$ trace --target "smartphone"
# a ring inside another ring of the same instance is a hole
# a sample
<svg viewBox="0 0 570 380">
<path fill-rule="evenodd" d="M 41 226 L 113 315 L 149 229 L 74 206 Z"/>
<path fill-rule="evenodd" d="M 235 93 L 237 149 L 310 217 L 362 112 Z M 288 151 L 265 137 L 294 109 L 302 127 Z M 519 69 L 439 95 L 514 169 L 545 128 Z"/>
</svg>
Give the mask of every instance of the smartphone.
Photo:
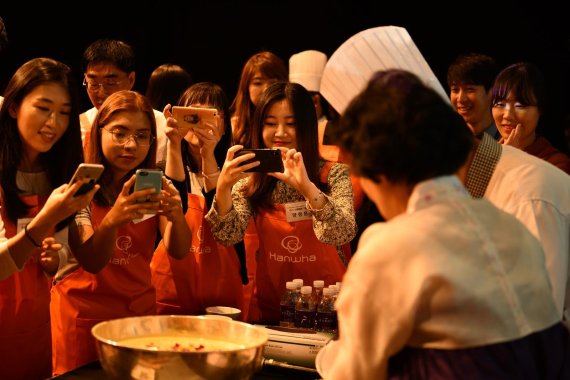
<svg viewBox="0 0 570 380">
<path fill-rule="evenodd" d="M 205 108 L 188 106 L 184 107 L 180 106 L 173 106 L 172 111 L 173 117 L 180 123 L 192 129 L 196 127 L 203 127 L 203 123 L 210 123 L 217 126 L 217 122 L 218 110 L 215 108 Z"/>
<path fill-rule="evenodd" d="M 256 161 L 260 161 L 260 165 L 250 169 L 249 169 L 244 172 L 260 172 L 264 173 L 269 172 L 283 172 L 284 169 L 281 150 L 277 149 L 271 149 L 267 148 L 255 149 L 245 148 L 238 151 L 235 156 L 240 156 L 244 154 L 251 153 L 255 153 L 255 157 L 253 159 L 245 161 L 242 165 Z"/>
<path fill-rule="evenodd" d="M 83 194 L 91 190 L 95 185 L 97 181 L 100 177 L 105 167 L 101 164 L 96 164 L 80 163 L 68 185 L 71 185 L 77 181 L 81 181 L 83 182 L 80 188 L 76 192 L 73 196 L 78 196 Z"/>
<path fill-rule="evenodd" d="M 134 191 L 152 188 L 155 189 L 155 193 L 159 193 L 162 188 L 162 180 L 163 172 L 158 169 L 138 169 L 136 172 L 136 179 L 134 187 Z M 150 195 L 138 198 L 136 202 L 151 202 Z"/>
</svg>

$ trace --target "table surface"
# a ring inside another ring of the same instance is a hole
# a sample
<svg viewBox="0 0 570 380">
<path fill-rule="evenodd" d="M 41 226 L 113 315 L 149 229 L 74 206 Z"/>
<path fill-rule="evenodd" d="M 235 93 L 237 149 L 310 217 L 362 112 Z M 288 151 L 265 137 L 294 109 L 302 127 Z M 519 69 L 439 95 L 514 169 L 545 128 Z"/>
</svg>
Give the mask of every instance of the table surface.
<svg viewBox="0 0 570 380">
<path fill-rule="evenodd" d="M 255 380 L 284 380 L 288 379 L 301 380 L 318 380 L 320 377 L 317 372 L 312 372 L 308 371 L 270 366 L 266 365 L 250 379 Z M 106 377 L 105 373 L 101 367 L 99 362 L 93 362 L 69 372 L 58 376 L 52 377 L 51 380 L 98 380 L 105 379 Z"/>
</svg>

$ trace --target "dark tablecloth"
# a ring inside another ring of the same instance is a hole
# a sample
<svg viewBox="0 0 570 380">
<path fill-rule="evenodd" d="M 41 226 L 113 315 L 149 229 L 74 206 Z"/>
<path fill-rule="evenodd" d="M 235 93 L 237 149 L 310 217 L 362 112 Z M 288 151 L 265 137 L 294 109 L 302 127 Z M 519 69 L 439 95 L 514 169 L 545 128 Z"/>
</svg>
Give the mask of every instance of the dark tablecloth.
<svg viewBox="0 0 570 380">
<path fill-rule="evenodd" d="M 313 380 L 320 379 L 319 373 L 292 369 L 269 366 L 263 366 L 262 369 L 253 376 L 251 380 L 283 380 L 287 379 L 302 380 Z M 106 379 L 106 375 L 101 367 L 99 362 L 94 362 L 76 369 L 67 373 L 51 378 L 51 380 L 97 380 Z"/>
</svg>

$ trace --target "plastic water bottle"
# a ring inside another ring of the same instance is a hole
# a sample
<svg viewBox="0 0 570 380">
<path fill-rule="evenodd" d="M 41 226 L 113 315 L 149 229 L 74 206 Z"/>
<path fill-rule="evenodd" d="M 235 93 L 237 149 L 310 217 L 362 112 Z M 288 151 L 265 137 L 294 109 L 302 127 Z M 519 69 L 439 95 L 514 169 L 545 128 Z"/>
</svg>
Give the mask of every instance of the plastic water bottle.
<svg viewBox="0 0 570 380">
<path fill-rule="evenodd" d="M 314 329 L 314 322 L 316 311 L 316 306 L 313 300 L 312 295 L 312 286 L 303 286 L 301 289 L 301 295 L 296 304 L 295 311 L 295 327 L 302 328 L 310 329 Z"/>
<path fill-rule="evenodd" d="M 335 299 L 335 302 L 338 295 L 338 292 L 339 290 L 337 285 L 333 284 L 329 285 L 328 288 L 332 290 L 332 291 L 331 295 L 334 301 Z"/>
<path fill-rule="evenodd" d="M 297 285 L 296 292 L 295 296 L 296 296 L 295 302 L 300 298 L 301 292 L 301 287 L 302 287 L 304 283 L 303 279 L 297 278 L 298 279 L 293 279 L 292 282 L 293 282 Z"/>
<path fill-rule="evenodd" d="M 334 312 L 334 307 L 333 290 L 329 288 L 323 288 L 323 294 L 321 300 L 317 306 L 316 314 L 315 319 L 315 330 L 320 331 L 333 333 L 336 332 L 336 328 Z"/>
<path fill-rule="evenodd" d="M 331 295 L 333 303 L 333 313 L 334 323 L 333 321 L 334 329 L 335 333 L 338 333 L 338 322 L 336 305 L 336 301 L 338 297 L 339 289 L 339 285 L 329 285 L 329 289 L 333 290 L 332 291 Z M 339 284 L 338 281 L 337 284 Z"/>
<path fill-rule="evenodd" d="M 314 280 L 313 283 L 313 292 L 312 292 L 315 305 L 318 305 L 322 297 L 324 286 L 324 281 L 322 280 Z"/>
<path fill-rule="evenodd" d="M 280 311 L 281 315 L 280 320 L 280 326 L 287 327 L 295 327 L 295 314 L 296 302 L 297 298 L 296 291 L 297 285 L 293 282 L 286 282 L 286 290 L 283 294 L 281 298 L 280 305 Z"/>
</svg>

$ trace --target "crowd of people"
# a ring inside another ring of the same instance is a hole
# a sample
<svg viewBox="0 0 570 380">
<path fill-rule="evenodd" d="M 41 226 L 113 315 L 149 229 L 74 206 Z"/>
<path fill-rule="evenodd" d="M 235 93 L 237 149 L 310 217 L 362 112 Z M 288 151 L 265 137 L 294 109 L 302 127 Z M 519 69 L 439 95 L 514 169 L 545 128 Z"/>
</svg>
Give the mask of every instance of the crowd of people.
<svg viewBox="0 0 570 380">
<path fill-rule="evenodd" d="M 162 314 L 201 315 L 208 306 L 225 305 L 242 309 L 241 320 L 251 323 L 279 324 L 279 303 L 287 282 L 297 278 L 343 284 L 337 300 L 339 335 L 318 353 L 316 365 L 323 379 L 497 379 L 501 378 L 570 379 L 570 158 L 541 135 L 542 126 L 549 121 L 545 82 L 539 68 L 530 62 L 517 62 L 501 69 L 492 57 L 478 53 L 462 54 L 449 64 L 447 100 L 418 74 L 401 68 L 378 67 L 372 76 L 343 94 L 350 100 L 345 107 L 333 107 L 319 90 L 328 66 L 326 54 L 313 50 L 299 52 L 286 61 L 269 51 L 256 52 L 244 65 L 234 101 L 214 82 L 194 82 L 188 70 L 170 63 L 161 65 L 150 78 L 145 95 L 135 92 L 135 51 L 126 41 L 100 38 L 85 48 L 82 64 L 83 86 L 94 108 L 80 112 L 80 88 L 70 67 L 54 59 L 41 57 L 22 63 L 3 91 L 0 110 L 0 376 L 4 379 L 47 379 L 98 359 L 90 329 L 101 321 L 124 317 Z M 103 175 L 89 192 L 76 194 L 82 182 L 68 183 L 79 163 L 103 164 Z M 283 172 L 255 172 L 260 163 L 255 153 L 239 154 L 242 148 L 278 149 L 283 165 Z M 134 189 L 138 169 L 161 169 L 161 191 Z M 187 122 L 174 116 L 173 107 L 215 108 L 215 119 Z M 0 18 L 0 48 L 7 43 L 7 34 Z M 284 242 L 296 238 L 294 250 Z"/>
</svg>

